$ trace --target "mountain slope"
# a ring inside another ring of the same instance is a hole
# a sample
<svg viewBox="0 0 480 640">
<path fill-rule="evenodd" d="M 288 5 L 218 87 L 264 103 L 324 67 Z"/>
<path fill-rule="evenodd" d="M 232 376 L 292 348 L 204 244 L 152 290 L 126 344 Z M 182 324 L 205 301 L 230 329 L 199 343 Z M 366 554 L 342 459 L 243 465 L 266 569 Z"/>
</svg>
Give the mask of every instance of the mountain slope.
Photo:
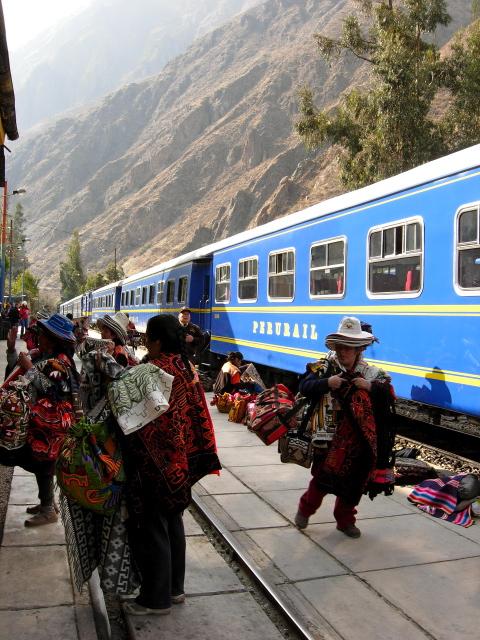
<svg viewBox="0 0 480 640">
<path fill-rule="evenodd" d="M 88 268 L 95 271 L 112 259 L 114 248 L 129 273 L 315 202 L 340 191 L 336 176 L 334 152 L 326 155 L 308 154 L 292 131 L 297 114 L 297 89 L 305 83 L 317 86 L 319 104 L 332 104 L 348 86 L 367 82 L 367 69 L 353 60 L 340 60 L 329 68 L 317 57 L 312 40 L 313 31 L 338 34 L 342 17 L 353 9 L 351 0 L 268 0 L 194 43 L 185 54 L 170 62 L 158 76 L 120 89 L 88 111 L 55 122 L 17 147 L 9 166 L 12 185 L 28 187 L 25 203 L 30 218 L 35 220 L 27 234 L 35 239 L 31 249 L 36 269 L 49 284 L 58 284 L 58 265 L 74 228 L 80 229 L 83 256 Z M 452 7 L 457 21 L 441 36 L 445 41 L 451 32 L 469 18 L 470 0 L 463 0 Z"/>
<path fill-rule="evenodd" d="M 11 54 L 17 96 L 19 124 L 25 130 L 38 123 L 70 109 L 86 105 L 128 82 L 137 81 L 160 71 L 169 60 L 182 53 L 199 37 L 228 21 L 234 16 L 257 4 L 259 0 L 151 0 L 96 0 L 93 4 L 78 15 L 64 21 L 58 27 L 43 34 L 27 46 Z"/>
</svg>

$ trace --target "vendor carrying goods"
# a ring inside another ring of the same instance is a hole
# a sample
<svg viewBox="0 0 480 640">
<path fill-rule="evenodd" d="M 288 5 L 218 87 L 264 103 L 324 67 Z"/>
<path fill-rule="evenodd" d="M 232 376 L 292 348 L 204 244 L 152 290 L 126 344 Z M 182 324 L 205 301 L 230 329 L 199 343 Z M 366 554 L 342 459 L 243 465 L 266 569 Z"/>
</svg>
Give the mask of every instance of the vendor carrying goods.
<svg viewBox="0 0 480 640">
<path fill-rule="evenodd" d="M 255 403 L 255 416 L 252 422 L 251 429 L 267 446 L 281 438 L 290 428 L 295 428 L 297 424 L 296 416 L 298 409 L 295 405 L 295 398 L 288 388 L 282 384 L 278 384 L 264 391 L 257 396 Z"/>
<path fill-rule="evenodd" d="M 120 503 L 122 485 L 125 479 L 121 454 L 113 429 L 108 422 L 90 423 L 87 419 L 83 419 L 71 426 L 63 444 L 56 466 L 57 481 L 64 494 L 70 499 L 86 509 L 105 514 L 113 512 Z"/>
<path fill-rule="evenodd" d="M 152 364 L 139 365 L 128 370 L 119 378 L 111 383 L 108 388 L 108 398 L 112 412 L 125 435 L 131 434 L 152 421 L 168 410 L 171 391 L 174 377 Z"/>
</svg>

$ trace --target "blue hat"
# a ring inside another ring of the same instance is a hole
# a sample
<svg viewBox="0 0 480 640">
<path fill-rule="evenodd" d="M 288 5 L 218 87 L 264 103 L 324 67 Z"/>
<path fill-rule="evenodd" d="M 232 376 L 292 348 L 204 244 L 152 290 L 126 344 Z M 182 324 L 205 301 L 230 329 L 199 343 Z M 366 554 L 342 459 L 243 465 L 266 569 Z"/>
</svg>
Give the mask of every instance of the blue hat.
<svg viewBox="0 0 480 640">
<path fill-rule="evenodd" d="M 73 333 L 74 325 L 70 320 L 63 315 L 55 313 L 45 320 L 39 318 L 36 323 L 58 339 L 70 342 L 76 342 L 76 339 Z"/>
</svg>

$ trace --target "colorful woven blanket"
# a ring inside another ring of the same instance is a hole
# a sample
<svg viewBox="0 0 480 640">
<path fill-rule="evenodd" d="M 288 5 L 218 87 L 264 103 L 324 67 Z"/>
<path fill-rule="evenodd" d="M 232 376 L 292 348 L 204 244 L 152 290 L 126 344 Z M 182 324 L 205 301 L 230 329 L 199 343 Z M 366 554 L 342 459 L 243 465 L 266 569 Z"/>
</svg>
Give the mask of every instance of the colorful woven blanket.
<svg viewBox="0 0 480 640">
<path fill-rule="evenodd" d="M 433 516 L 464 527 L 468 527 L 474 524 L 471 512 L 471 505 L 460 511 L 455 511 L 458 501 L 458 488 L 461 480 L 465 474 L 462 474 L 445 478 L 427 479 L 414 487 L 407 499 L 414 504 L 421 510 Z"/>
</svg>

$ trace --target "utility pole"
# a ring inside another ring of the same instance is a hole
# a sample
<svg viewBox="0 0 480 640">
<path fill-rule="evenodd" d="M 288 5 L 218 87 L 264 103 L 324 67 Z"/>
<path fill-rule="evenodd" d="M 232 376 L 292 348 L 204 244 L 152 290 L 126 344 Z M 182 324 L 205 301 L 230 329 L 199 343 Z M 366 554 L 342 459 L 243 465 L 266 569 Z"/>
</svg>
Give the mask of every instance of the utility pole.
<svg viewBox="0 0 480 640">
<path fill-rule="evenodd" d="M 10 305 L 12 302 L 12 277 L 13 255 L 13 219 L 11 219 L 10 224 L 10 248 L 9 255 L 10 253 L 9 268 L 9 299 Z"/>
<path fill-rule="evenodd" d="M 6 235 L 7 213 L 7 195 L 8 185 L 6 180 L 3 186 L 3 205 L 2 212 L 1 235 L 1 243 L 0 266 L 0 302 L 3 306 L 4 299 L 5 281 L 5 255 Z"/>
</svg>

